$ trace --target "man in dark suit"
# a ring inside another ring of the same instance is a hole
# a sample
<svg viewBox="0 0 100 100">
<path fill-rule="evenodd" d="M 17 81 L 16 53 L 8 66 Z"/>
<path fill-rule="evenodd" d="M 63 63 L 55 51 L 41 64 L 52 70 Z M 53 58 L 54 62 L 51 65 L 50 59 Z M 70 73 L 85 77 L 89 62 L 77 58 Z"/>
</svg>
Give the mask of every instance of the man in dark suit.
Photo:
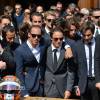
<svg viewBox="0 0 100 100">
<path fill-rule="evenodd" d="M 0 47 L 1 55 L 1 60 L 5 62 L 6 62 L 7 66 L 6 66 L 5 70 L 0 71 L 3 73 L 1 75 L 2 77 L 6 75 L 15 75 L 15 69 L 16 67 L 14 57 L 14 53 L 15 49 L 19 46 L 18 44 L 14 42 L 15 34 L 15 28 L 12 26 L 8 25 L 4 27 L 2 31 L 3 40 L 1 42 L 1 49 Z"/>
<path fill-rule="evenodd" d="M 2 53 L 1 55 L 2 52 L 2 48 L 3 49 L 0 43 L 0 70 L 2 70 L 6 68 L 6 62 L 2 61 L 2 56 L 1 58 Z"/>
<path fill-rule="evenodd" d="M 34 25 L 29 29 L 28 38 L 28 40 L 19 47 L 15 52 L 16 67 L 16 74 L 19 79 L 20 79 L 22 88 L 21 93 L 21 95 L 25 97 L 32 96 L 43 96 L 43 78 L 45 77 L 43 77 L 45 66 L 45 48 L 46 50 L 45 46 L 40 44 L 40 40 L 42 33 L 41 35 L 41 30 L 40 26 Z"/>
<path fill-rule="evenodd" d="M 91 22 L 86 22 L 82 25 L 81 30 L 81 31 L 83 35 L 82 40 L 78 41 L 76 47 L 77 51 L 76 49 L 77 53 L 77 58 L 76 58 L 78 62 L 78 78 L 79 76 L 78 86 L 76 91 L 76 95 L 79 96 L 81 96 L 81 100 L 99 100 L 98 93 L 98 92 L 95 86 L 96 81 L 95 78 L 96 73 L 95 71 L 96 65 L 95 67 L 96 63 L 95 61 L 96 61 L 95 57 L 96 43 L 97 43 L 96 38 L 93 37 L 95 27 L 93 23 Z"/>
<path fill-rule="evenodd" d="M 74 80 L 73 64 L 73 59 L 70 59 L 66 60 L 64 54 L 65 56 L 65 50 L 63 46 L 63 40 L 64 36 L 62 31 L 61 30 L 57 28 L 58 29 L 54 29 L 52 33 L 51 31 L 51 38 L 52 42 L 50 46 L 48 47 L 47 52 L 46 64 L 45 79 L 45 86 L 44 84 L 45 91 L 45 95 L 48 97 L 66 98 L 69 98 L 70 97 L 73 84 Z M 56 54 L 55 52 L 56 49 Z"/>
</svg>

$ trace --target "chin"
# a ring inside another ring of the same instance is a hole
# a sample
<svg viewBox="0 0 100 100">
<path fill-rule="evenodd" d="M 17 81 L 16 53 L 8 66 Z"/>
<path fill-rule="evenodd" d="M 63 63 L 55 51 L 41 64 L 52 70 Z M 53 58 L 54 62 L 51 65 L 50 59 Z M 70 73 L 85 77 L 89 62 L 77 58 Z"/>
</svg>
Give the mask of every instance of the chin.
<svg viewBox="0 0 100 100">
<path fill-rule="evenodd" d="M 58 45 L 54 47 L 58 48 L 61 46 Z"/>
</svg>

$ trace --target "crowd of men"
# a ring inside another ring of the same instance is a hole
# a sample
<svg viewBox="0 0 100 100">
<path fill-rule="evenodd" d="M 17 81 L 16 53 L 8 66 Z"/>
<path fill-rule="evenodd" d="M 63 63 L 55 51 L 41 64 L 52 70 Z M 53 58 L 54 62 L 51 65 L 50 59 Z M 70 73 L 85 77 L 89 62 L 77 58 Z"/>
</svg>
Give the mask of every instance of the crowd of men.
<svg viewBox="0 0 100 100">
<path fill-rule="evenodd" d="M 15 9 L 10 6 L 4 6 L 4 14 L 0 16 L 0 79 L 7 75 L 16 75 L 19 79 L 22 87 L 21 92 L 21 96 L 26 98 L 32 96 L 43 96 L 55 98 L 79 98 L 82 100 L 100 100 L 100 34 L 100 8 L 91 9 L 83 8 L 81 9 L 76 5 L 72 3 L 65 8 L 63 8 L 63 4 L 58 1 L 56 5 L 52 5 L 48 11 L 44 11 L 44 7 L 40 5 L 35 7 L 30 4 L 29 8 L 23 9 L 22 8 L 21 4 L 15 4 Z"/>
</svg>

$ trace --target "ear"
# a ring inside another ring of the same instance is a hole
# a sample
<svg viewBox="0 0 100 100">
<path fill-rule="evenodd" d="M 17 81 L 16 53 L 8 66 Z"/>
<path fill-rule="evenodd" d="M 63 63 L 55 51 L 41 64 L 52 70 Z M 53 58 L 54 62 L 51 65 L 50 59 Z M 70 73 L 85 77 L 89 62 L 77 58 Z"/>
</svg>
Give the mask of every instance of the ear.
<svg viewBox="0 0 100 100">
<path fill-rule="evenodd" d="M 31 34 L 29 32 L 28 35 L 29 39 L 31 36 Z"/>
<path fill-rule="evenodd" d="M 46 19 L 44 19 L 44 23 L 46 24 Z"/>
<path fill-rule="evenodd" d="M 52 42 L 52 37 L 51 40 Z"/>
</svg>

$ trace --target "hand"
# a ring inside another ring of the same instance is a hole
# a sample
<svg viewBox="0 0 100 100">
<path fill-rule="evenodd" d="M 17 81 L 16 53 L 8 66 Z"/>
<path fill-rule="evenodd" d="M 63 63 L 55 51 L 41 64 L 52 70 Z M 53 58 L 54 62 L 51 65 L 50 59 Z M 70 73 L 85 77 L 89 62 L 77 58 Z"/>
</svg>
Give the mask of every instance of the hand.
<svg viewBox="0 0 100 100">
<path fill-rule="evenodd" d="M 1 71 L 2 69 L 6 69 L 6 62 L 0 61 L 0 67 Z"/>
<path fill-rule="evenodd" d="M 29 96 L 26 97 L 25 96 L 23 100 L 31 100 L 31 97 Z"/>
<path fill-rule="evenodd" d="M 74 57 L 73 56 L 73 54 L 71 48 L 70 47 L 66 49 L 65 53 L 65 57 L 66 59 Z"/>
<path fill-rule="evenodd" d="M 77 87 L 76 92 L 76 96 L 80 96 L 80 91 L 79 87 Z"/>
<path fill-rule="evenodd" d="M 69 91 L 65 91 L 64 95 L 64 99 L 68 99 L 71 95 L 71 92 Z"/>
<path fill-rule="evenodd" d="M 95 87 L 96 85 L 96 89 L 97 87 L 100 91 L 100 83 L 96 83 Z"/>
</svg>

